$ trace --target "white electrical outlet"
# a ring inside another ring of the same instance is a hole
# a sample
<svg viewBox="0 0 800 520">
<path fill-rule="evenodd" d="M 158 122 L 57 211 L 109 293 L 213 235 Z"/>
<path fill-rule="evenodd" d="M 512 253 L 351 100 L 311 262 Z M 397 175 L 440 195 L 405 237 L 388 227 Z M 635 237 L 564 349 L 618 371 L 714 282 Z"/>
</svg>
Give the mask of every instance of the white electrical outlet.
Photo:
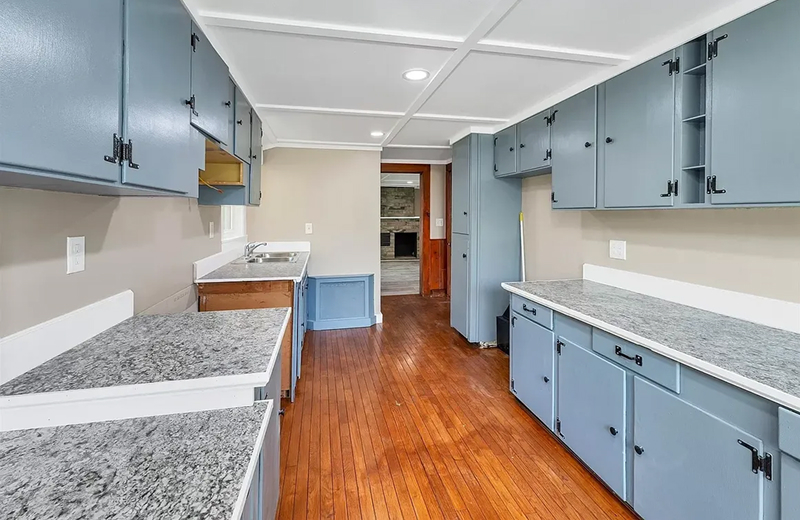
<svg viewBox="0 0 800 520">
<path fill-rule="evenodd" d="M 214 238 L 215 234 L 215 225 L 214 221 L 210 221 L 209 224 L 209 238 Z"/>
<path fill-rule="evenodd" d="M 81 236 L 82 237 L 67 237 L 67 274 L 71 274 L 83 271 L 85 270 L 85 237 Z"/>
<path fill-rule="evenodd" d="M 438 227 L 443 227 L 444 225 L 444 219 L 442 218 L 439 218 L 435 219 L 435 226 Z"/>
<path fill-rule="evenodd" d="M 312 223 L 306 223 L 305 226 L 305 234 L 309 234 L 309 235 L 313 233 L 313 228 Z"/>
<path fill-rule="evenodd" d="M 613 259 L 626 260 L 626 241 L 614 240 L 609 240 L 609 257 Z"/>
</svg>

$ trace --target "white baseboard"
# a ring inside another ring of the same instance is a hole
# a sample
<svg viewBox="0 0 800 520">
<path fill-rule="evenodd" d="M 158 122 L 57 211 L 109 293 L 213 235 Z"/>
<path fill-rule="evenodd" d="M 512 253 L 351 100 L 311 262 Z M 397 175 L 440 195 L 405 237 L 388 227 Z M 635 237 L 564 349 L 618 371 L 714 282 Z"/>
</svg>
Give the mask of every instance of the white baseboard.
<svg viewBox="0 0 800 520">
<path fill-rule="evenodd" d="M 704 310 L 800 334 L 800 304 L 684 282 L 589 264 L 583 264 L 583 278 L 588 280 Z"/>
<path fill-rule="evenodd" d="M 132 316 L 134 311 L 134 293 L 129 290 L 76 310 L 30 328 L 0 339 L 0 384 L 4 383 L 87 340 Z"/>
<path fill-rule="evenodd" d="M 376 313 L 374 319 L 376 324 L 384 323 L 383 322 L 383 314 L 381 313 Z"/>
</svg>

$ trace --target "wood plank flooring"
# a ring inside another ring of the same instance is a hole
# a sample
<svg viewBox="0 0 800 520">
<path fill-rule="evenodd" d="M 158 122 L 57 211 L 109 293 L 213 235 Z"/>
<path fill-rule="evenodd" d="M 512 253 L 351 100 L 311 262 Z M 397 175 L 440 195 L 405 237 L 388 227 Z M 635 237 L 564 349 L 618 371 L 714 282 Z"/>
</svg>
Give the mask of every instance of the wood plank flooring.
<svg viewBox="0 0 800 520">
<path fill-rule="evenodd" d="M 381 292 L 382 296 L 396 295 L 416 295 L 420 294 L 420 260 L 381 260 Z"/>
<path fill-rule="evenodd" d="M 509 518 L 591 520 L 637 518 L 590 474 L 513 398 L 508 389 L 508 357 L 496 349 L 476 350 L 450 328 L 448 302 L 416 296 L 395 296 L 382 299 L 383 325 L 367 329 L 309 332 L 306 339 L 296 403 L 286 403 L 281 435 L 281 497 L 278 514 L 279 519 L 347 518 L 352 519 L 505 519 Z"/>
</svg>

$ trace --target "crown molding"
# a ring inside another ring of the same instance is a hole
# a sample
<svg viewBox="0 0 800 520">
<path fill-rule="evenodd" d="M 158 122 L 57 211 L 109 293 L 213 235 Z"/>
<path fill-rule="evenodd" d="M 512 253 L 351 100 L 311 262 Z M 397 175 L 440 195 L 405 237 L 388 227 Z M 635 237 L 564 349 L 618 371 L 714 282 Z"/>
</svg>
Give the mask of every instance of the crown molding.
<svg viewBox="0 0 800 520">
<path fill-rule="evenodd" d="M 452 148 L 448 145 L 424 145 L 402 144 L 390 144 L 392 143 L 383 145 L 384 148 L 398 148 L 421 149 L 449 149 Z"/>
<path fill-rule="evenodd" d="M 452 159 L 441 160 L 409 159 L 382 159 L 380 163 L 387 164 L 419 164 L 440 165 L 444 165 L 452 163 Z"/>
</svg>

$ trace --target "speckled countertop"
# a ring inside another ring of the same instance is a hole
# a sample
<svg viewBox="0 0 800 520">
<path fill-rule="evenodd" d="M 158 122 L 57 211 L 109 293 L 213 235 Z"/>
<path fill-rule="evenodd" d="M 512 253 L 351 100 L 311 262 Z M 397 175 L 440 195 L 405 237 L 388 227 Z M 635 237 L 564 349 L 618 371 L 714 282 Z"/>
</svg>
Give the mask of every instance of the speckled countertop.
<svg viewBox="0 0 800 520">
<path fill-rule="evenodd" d="M 241 257 L 196 280 L 197 283 L 212 283 L 238 281 L 296 280 L 300 280 L 305 272 L 309 257 L 309 252 L 298 252 L 297 260 L 293 262 L 278 262 L 258 264 L 243 263 Z"/>
<path fill-rule="evenodd" d="M 161 315 L 135 316 L 0 386 L 1 396 L 119 386 L 267 372 L 273 357 L 280 355 L 280 345 L 290 311 L 288 308 L 265 309 Z"/>
<path fill-rule="evenodd" d="M 0 433 L 0 517 L 5 519 L 32 520 L 181 518 L 230 519 L 247 476 L 247 472 L 269 404 L 264 402 L 247 407 Z"/>
<path fill-rule="evenodd" d="M 503 285 L 548 307 L 547 302 L 554 304 L 551 308 L 614 334 L 628 333 L 622 337 L 761 395 L 797 409 L 800 402 L 800 334 L 773 328 L 585 280 L 523 282 Z M 784 395 L 770 395 L 769 389 L 773 389 Z M 715 373 L 714 366 L 729 373 Z"/>
</svg>

